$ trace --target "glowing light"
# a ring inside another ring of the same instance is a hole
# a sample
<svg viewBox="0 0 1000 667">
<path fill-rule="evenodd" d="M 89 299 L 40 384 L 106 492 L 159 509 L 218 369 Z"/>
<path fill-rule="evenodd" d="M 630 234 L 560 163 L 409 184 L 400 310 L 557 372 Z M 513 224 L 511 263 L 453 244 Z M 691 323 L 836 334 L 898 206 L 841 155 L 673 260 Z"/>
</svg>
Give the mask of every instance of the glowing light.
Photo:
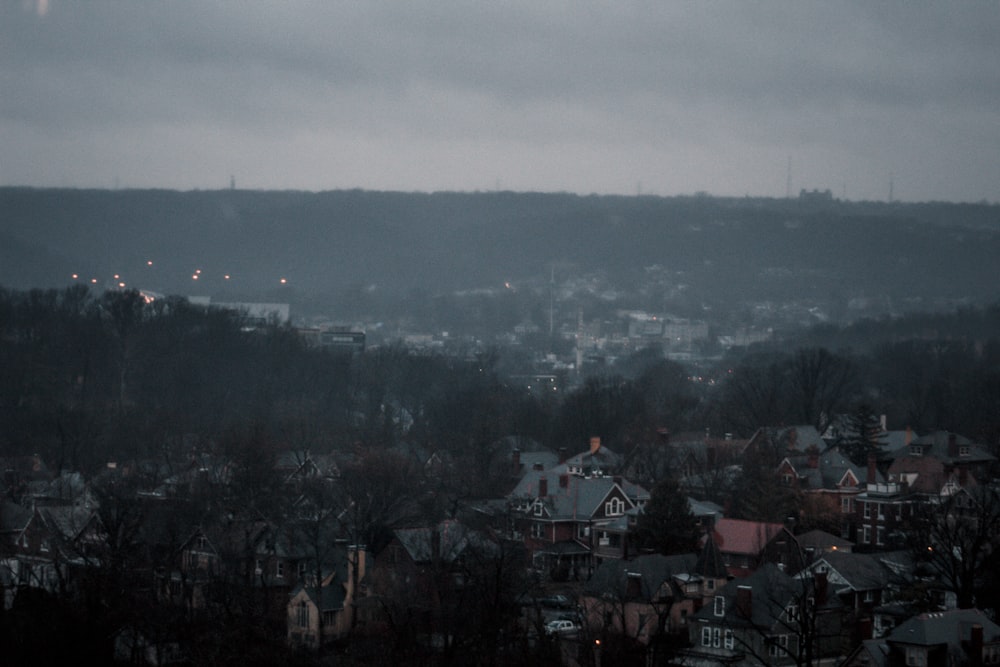
<svg viewBox="0 0 1000 667">
<path fill-rule="evenodd" d="M 148 260 L 147 262 L 147 266 L 151 266 L 153 265 L 153 261 L 152 260 Z"/>
<path fill-rule="evenodd" d="M 224 277 L 225 280 L 229 280 L 230 279 L 230 275 L 229 274 L 225 274 Z"/>
<path fill-rule="evenodd" d="M 78 274 L 74 273 L 73 275 L 72 273 L 72 277 L 75 281 L 79 277 Z"/>
<path fill-rule="evenodd" d="M 193 274 L 192 277 L 193 280 L 198 280 L 199 276 L 197 273 L 195 274 Z"/>
<path fill-rule="evenodd" d="M 287 284 L 287 279 L 285 278 L 281 278 L 280 281 L 281 284 Z"/>
<path fill-rule="evenodd" d="M 98 279 L 94 278 L 92 278 L 90 282 L 93 284 L 94 284 L 98 283 Z"/>
<path fill-rule="evenodd" d="M 125 282 L 119 282 L 118 285 L 120 288 L 124 288 L 126 286 Z"/>
<path fill-rule="evenodd" d="M 116 280 L 118 280 L 120 279 L 120 275 L 118 274 L 114 274 L 113 278 Z"/>
</svg>

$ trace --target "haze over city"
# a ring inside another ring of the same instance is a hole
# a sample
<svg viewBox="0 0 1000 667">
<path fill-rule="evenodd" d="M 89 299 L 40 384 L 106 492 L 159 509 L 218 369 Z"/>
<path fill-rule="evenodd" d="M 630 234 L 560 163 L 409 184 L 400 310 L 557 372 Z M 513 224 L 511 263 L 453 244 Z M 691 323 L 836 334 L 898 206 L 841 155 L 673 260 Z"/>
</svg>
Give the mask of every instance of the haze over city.
<svg viewBox="0 0 1000 667">
<path fill-rule="evenodd" d="M 106 1 L 0 0 L 0 664 L 348 667 L 859 667 L 1000 665 L 1000 64 L 1000 2 L 528 2 L 249 0 Z"/>
<path fill-rule="evenodd" d="M 495 190 L 674 195 L 704 191 L 723 196 L 782 196 L 804 189 L 830 189 L 839 199 L 994 201 L 1000 181 L 1000 12 L 997 3 L 819 2 L 723 3 L 555 2 L 476 3 L 446 2 L 192 2 L 140 3 L 27 0 L 0 6 L 0 113 L 0 184 L 63 187 L 208 189 L 235 186 L 251 189 Z"/>
</svg>

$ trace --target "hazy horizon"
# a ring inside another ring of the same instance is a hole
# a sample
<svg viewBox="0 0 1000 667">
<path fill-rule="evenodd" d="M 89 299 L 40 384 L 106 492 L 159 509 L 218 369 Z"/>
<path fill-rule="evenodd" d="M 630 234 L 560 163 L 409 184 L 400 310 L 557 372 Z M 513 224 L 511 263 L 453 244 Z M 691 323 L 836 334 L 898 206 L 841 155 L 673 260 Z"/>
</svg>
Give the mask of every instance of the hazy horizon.
<svg viewBox="0 0 1000 667">
<path fill-rule="evenodd" d="M 493 191 L 676 196 L 703 192 L 722 197 L 779 197 L 817 188 L 852 201 L 997 201 L 1000 147 L 1000 5 L 993 3 L 916 6 L 910 3 L 669 3 L 518 3 L 474 7 L 459 3 L 185 2 L 134 4 L 27 1 L 0 5 L 0 142 L 7 158 L 0 165 L 0 185 L 37 187 L 211 189 L 268 190 Z"/>
</svg>

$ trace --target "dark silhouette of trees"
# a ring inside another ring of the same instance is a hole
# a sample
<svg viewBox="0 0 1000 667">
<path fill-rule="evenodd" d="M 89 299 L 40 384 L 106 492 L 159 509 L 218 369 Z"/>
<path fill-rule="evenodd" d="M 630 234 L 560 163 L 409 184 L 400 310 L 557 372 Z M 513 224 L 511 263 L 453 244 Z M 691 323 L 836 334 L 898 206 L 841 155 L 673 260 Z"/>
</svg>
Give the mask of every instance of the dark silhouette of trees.
<svg viewBox="0 0 1000 667">
<path fill-rule="evenodd" d="M 692 513 L 686 496 L 680 491 L 677 482 L 670 478 L 666 478 L 657 483 L 652 489 L 650 498 L 639 517 L 636 532 L 641 547 L 666 555 L 692 553 L 696 551 L 701 532 L 698 522 Z"/>
</svg>

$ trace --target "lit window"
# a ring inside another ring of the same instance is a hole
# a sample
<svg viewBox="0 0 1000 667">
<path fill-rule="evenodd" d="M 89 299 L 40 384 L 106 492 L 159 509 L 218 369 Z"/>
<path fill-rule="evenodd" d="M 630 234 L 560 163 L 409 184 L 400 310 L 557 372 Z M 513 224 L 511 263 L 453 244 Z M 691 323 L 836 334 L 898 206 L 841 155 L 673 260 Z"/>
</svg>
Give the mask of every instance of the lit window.
<svg viewBox="0 0 1000 667">
<path fill-rule="evenodd" d="M 724 638 L 724 647 L 730 650 L 734 648 L 734 638 L 733 631 L 726 628 Z"/>
<path fill-rule="evenodd" d="M 725 598 L 722 596 L 715 596 L 714 600 L 713 611 L 714 615 L 719 617 L 724 616 L 725 612 Z"/>
<path fill-rule="evenodd" d="M 708 627 L 703 627 L 701 635 L 701 642 L 702 646 L 708 647 L 712 646 L 711 645 L 712 628 Z"/>
</svg>

